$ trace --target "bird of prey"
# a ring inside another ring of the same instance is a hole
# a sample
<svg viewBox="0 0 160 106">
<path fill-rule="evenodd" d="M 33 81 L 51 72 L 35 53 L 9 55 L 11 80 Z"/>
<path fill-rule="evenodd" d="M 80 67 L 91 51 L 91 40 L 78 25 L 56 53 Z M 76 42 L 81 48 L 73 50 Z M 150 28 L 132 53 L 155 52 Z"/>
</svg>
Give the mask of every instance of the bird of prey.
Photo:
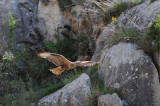
<svg viewBox="0 0 160 106">
<path fill-rule="evenodd" d="M 42 58 L 44 58 L 53 63 L 57 66 L 58 66 L 57 68 L 49 69 L 51 72 L 57 75 L 58 75 L 65 71 L 65 70 L 69 70 L 79 66 L 81 67 L 94 66 L 98 64 L 98 62 L 88 61 L 80 61 L 72 62 L 67 59 L 63 56 L 59 54 L 54 53 L 50 53 L 45 52 L 41 53 L 38 53 L 38 57 L 39 56 Z"/>
</svg>

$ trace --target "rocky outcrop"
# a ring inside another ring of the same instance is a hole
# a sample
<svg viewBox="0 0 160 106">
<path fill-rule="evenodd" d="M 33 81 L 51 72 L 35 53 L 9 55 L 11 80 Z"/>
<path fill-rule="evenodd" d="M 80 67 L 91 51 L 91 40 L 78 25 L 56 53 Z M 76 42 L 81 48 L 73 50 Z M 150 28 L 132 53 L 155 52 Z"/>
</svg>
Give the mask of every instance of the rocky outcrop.
<svg viewBox="0 0 160 106">
<path fill-rule="evenodd" d="M 83 73 L 81 76 L 72 82 L 68 84 L 61 89 L 39 100 L 41 101 L 38 102 L 38 106 L 60 106 L 58 105 L 63 106 L 87 106 L 88 104 L 88 98 L 87 100 L 88 95 L 90 92 L 91 84 L 90 79 L 88 75 Z"/>
<path fill-rule="evenodd" d="M 157 14 L 160 13 L 160 11 L 158 5 L 160 4 L 160 0 L 159 2 L 158 0 L 150 4 L 150 0 L 148 0 L 142 4 L 139 5 L 134 7 L 126 12 L 127 13 L 122 13 L 118 19 L 118 22 L 121 27 L 128 28 L 128 29 L 131 28 L 135 28 L 137 31 L 144 32 L 146 31 L 152 22 L 152 19 L 155 19 Z"/>
<path fill-rule="evenodd" d="M 104 95 L 99 96 L 98 99 L 98 106 L 123 106 L 120 99 L 116 93 L 115 93 L 111 95 L 110 94 Z"/>
<path fill-rule="evenodd" d="M 52 0 L 48 1 L 47 5 L 43 2 L 40 0 L 38 4 L 38 18 L 40 26 L 44 26 L 43 30 L 45 33 L 44 37 L 45 39 L 43 40 L 49 41 L 56 42 L 56 40 L 54 34 L 58 33 L 57 32 L 57 29 L 63 27 L 63 15 L 60 9 L 58 0 Z"/>
<path fill-rule="evenodd" d="M 95 61 L 99 61 L 101 55 L 103 51 L 104 50 L 108 48 L 108 43 L 111 39 L 113 34 L 115 33 L 116 27 L 114 23 L 109 24 L 106 28 L 105 26 L 105 28 L 100 35 L 100 36 L 97 41 L 96 46 L 96 48 L 92 57 L 92 60 Z"/>
<path fill-rule="evenodd" d="M 151 59 L 143 53 L 143 51 L 138 49 L 137 45 L 128 43 L 120 43 L 116 45 L 115 45 L 108 50 L 106 49 L 101 57 L 100 62 L 99 68 L 98 72 L 99 78 L 102 78 L 106 87 L 110 87 L 116 89 L 119 95 L 120 96 L 128 102 L 130 106 L 158 106 L 159 102 L 159 93 L 158 95 L 159 89 L 159 82 L 158 73 Z"/>
<path fill-rule="evenodd" d="M 116 25 L 113 23 L 109 24 L 107 27 L 106 26 L 100 35 L 97 40 L 96 47 L 95 51 L 93 55 L 92 60 L 97 61 L 99 60 L 100 56 L 103 51 L 104 50 L 108 48 L 108 43 L 112 36 L 116 31 L 116 26 L 119 26 L 123 28 L 127 29 L 131 28 L 136 30 L 141 33 L 145 33 L 147 29 L 150 25 L 152 23 L 152 19 L 154 19 L 158 13 L 160 13 L 158 5 L 160 4 L 160 1 L 155 1 L 150 4 L 150 0 L 145 0 L 147 1 L 139 5 L 135 6 L 129 10 L 124 12 L 118 17 L 117 21 L 117 25 Z"/>
<path fill-rule="evenodd" d="M 14 36 L 13 41 L 17 42 L 15 43 L 17 44 L 26 43 L 24 44 L 29 44 L 32 49 L 36 49 L 40 47 L 41 47 L 41 43 L 43 39 L 43 29 L 42 27 L 38 25 L 37 18 L 37 13 L 38 1 L 36 0 L 15 0 L 17 1 L 9 0 L 2 0 L 4 1 L 0 2 L 0 19 L 2 20 L 0 23 L 0 36 L 1 38 L 5 37 L 4 41 L 7 41 L 8 38 L 7 37 L 5 34 L 9 32 L 8 22 L 9 18 L 9 12 L 12 14 L 15 20 L 18 19 L 20 19 L 20 21 L 16 23 L 16 28 L 14 32 Z"/>
<path fill-rule="evenodd" d="M 103 26 L 103 18 L 96 12 L 97 10 L 96 6 L 92 3 L 91 2 L 90 0 L 80 0 L 82 1 L 83 1 L 83 5 L 82 3 L 76 3 L 79 5 L 74 5 L 72 8 L 70 15 L 69 12 L 65 11 L 64 10 L 64 15 L 69 22 L 72 27 L 72 31 L 77 35 L 75 36 L 80 36 L 82 35 L 86 37 L 86 39 L 87 43 L 83 43 L 88 45 L 88 48 L 86 50 L 88 49 L 87 54 L 85 51 L 83 54 L 79 54 L 80 56 L 79 58 L 87 56 L 92 55 L 95 49 L 95 45 L 96 40 L 99 36 L 102 30 Z M 79 0 L 75 0 L 78 2 Z"/>
</svg>

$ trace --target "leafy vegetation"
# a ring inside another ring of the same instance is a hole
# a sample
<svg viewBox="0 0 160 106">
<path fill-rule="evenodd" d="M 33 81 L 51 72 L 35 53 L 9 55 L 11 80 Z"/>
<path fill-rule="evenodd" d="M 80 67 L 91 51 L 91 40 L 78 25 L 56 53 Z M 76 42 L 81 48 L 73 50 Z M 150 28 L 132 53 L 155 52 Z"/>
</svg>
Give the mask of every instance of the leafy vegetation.
<svg viewBox="0 0 160 106">
<path fill-rule="evenodd" d="M 48 68 L 52 65 L 47 62 L 48 61 L 44 61 L 36 56 L 28 52 L 25 49 L 20 51 L 15 46 L 16 43 L 14 39 L 13 40 L 14 35 L 14 31 L 16 28 L 16 22 L 20 21 L 19 20 L 15 20 L 12 15 L 12 14 L 9 13 L 9 32 L 10 33 L 6 34 L 9 40 L 8 45 L 5 49 L 6 49 L 2 56 L 0 56 L 1 57 L 0 62 L 0 86 L 1 84 L 0 91 L 0 104 L 9 106 L 7 105 L 20 106 L 28 106 L 31 102 L 35 102 L 38 100 L 43 96 L 48 94 L 52 91 L 56 90 L 60 88 L 65 84 L 61 83 L 57 83 L 57 80 L 54 75 L 52 76 L 54 77 L 47 77 L 53 75 L 49 73 Z M 23 65 L 24 64 L 23 69 L 22 70 L 19 66 L 19 61 L 24 61 L 20 63 Z M 54 78 L 53 82 L 50 81 Z M 28 67 L 24 67 L 25 65 Z M 41 90 L 41 92 L 37 91 Z M 53 85 L 54 82 L 54 87 Z"/>
<path fill-rule="evenodd" d="M 13 33 L 13 32 L 16 28 L 16 24 L 15 26 L 16 22 L 20 21 L 20 19 L 15 20 L 11 13 L 9 13 L 9 32 L 8 37 L 11 38 L 12 38 L 14 34 Z"/>
<path fill-rule="evenodd" d="M 56 53 L 61 54 L 65 57 L 71 61 L 75 61 L 77 58 L 78 54 L 77 52 L 78 50 L 77 46 L 78 48 L 79 39 L 76 39 L 72 37 L 65 38 L 67 37 L 61 38 L 57 35 L 55 33 L 55 37 L 57 41 L 56 43 L 50 42 L 45 42 L 45 44 L 48 49 L 47 51 Z"/>
<path fill-rule="evenodd" d="M 136 30 L 132 29 L 130 29 L 118 28 L 115 33 L 114 33 L 112 38 L 111 39 L 108 44 L 110 45 L 108 46 L 111 46 L 120 42 L 120 41 L 124 41 L 125 42 L 129 40 L 129 41 L 133 40 L 132 41 L 135 39 L 136 40 L 139 36 L 140 38 L 140 35 Z"/>
<path fill-rule="evenodd" d="M 107 94 L 111 94 L 115 92 L 115 91 L 109 88 L 106 88 L 104 85 L 103 81 L 98 78 L 98 72 L 97 74 L 98 66 L 96 66 L 92 68 L 87 71 L 87 73 L 90 77 L 92 86 L 91 91 L 91 93 L 88 98 L 89 98 L 89 102 L 90 104 L 88 105 L 93 106 L 98 106 L 98 97 L 101 95 Z"/>
<path fill-rule="evenodd" d="M 155 1 L 157 0 L 150 0 L 150 4 L 151 3 Z"/>
<path fill-rule="evenodd" d="M 114 45 L 119 43 L 120 42 L 125 42 L 134 43 L 138 44 L 139 48 L 140 48 L 147 54 L 152 57 L 153 57 L 153 51 L 157 49 L 153 49 L 158 47 L 153 46 L 152 43 L 153 40 L 149 39 L 150 38 L 146 35 L 142 35 L 135 30 L 133 29 L 126 29 L 120 28 L 118 29 L 117 29 L 115 33 L 113 35 L 111 39 L 109 40 L 108 45 L 110 47 Z"/>
<path fill-rule="evenodd" d="M 18 20 L 14 20 L 14 19 L 11 13 L 9 13 L 9 32 L 10 33 L 6 34 L 9 39 L 9 43 L 11 44 L 7 44 L 9 45 L 4 49 L 7 49 L 3 55 L 1 60 L 0 61 L 0 83 L 1 87 L 0 94 L 0 105 L 3 101 L 4 104 L 6 104 L 10 103 L 11 98 L 13 98 L 13 96 L 12 95 L 8 95 L 15 92 L 19 92 L 21 89 L 21 87 L 20 87 L 22 83 L 21 84 L 21 80 L 17 75 L 17 69 L 18 71 L 17 63 L 16 59 L 12 52 L 13 49 L 12 44 L 13 32 L 16 27 L 15 25 L 17 21 L 20 21 Z"/>
<path fill-rule="evenodd" d="M 41 97 L 47 96 L 47 95 L 56 91 L 61 88 L 66 84 L 62 83 L 57 83 L 57 84 L 49 86 L 50 87 L 43 88 L 37 92 L 36 91 L 36 95 L 38 95 L 38 99 L 43 98 Z"/>
<path fill-rule="evenodd" d="M 147 35 L 147 38 L 150 39 L 155 42 L 155 50 L 158 50 L 159 41 L 160 35 L 160 14 L 158 14 L 156 19 L 153 19 L 152 24 L 149 28 Z"/>
<path fill-rule="evenodd" d="M 160 52 L 160 48 L 159 50 L 160 46 L 160 41 L 159 43 L 160 34 L 160 14 L 158 14 L 156 19 L 153 19 L 152 23 L 148 30 L 147 37 L 147 39 L 149 39 L 151 43 L 150 44 L 149 46 L 152 46 L 152 50 L 151 48 L 150 53 L 152 53 L 152 55 L 151 55 L 153 59 L 154 54 L 153 56 L 153 53 L 158 52 L 158 56 Z M 155 64 L 158 70 L 159 70 L 160 63 L 158 62 L 157 64 L 155 61 Z M 160 62 L 160 57 L 159 60 Z"/>
</svg>

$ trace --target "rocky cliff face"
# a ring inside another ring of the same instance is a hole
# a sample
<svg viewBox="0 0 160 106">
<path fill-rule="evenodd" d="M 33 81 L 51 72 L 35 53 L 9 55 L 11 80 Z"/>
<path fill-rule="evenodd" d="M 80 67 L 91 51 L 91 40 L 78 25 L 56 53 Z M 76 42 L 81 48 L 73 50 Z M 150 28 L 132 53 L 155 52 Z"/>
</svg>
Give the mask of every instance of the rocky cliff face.
<svg viewBox="0 0 160 106">
<path fill-rule="evenodd" d="M 59 2 L 56 0 L 50 0 L 48 4 L 47 5 L 43 2 L 40 0 L 38 4 L 38 20 L 40 24 L 41 27 L 42 25 L 45 29 L 43 30 L 45 33 L 44 37 L 46 41 L 51 41 L 56 42 L 54 34 L 56 33 L 57 29 L 62 28 L 63 28 L 64 24 L 63 19 L 63 15 L 61 11 L 59 6 Z"/>
<path fill-rule="evenodd" d="M 35 49 L 39 47 L 40 47 L 39 43 L 43 40 L 42 31 L 43 30 L 38 29 L 41 27 L 37 25 L 38 23 L 37 17 L 38 1 L 36 0 L 3 0 L 0 5 L 0 11 L 1 21 L 2 19 L 0 26 L 0 31 L 2 34 L 0 35 L 2 39 L 3 37 L 8 38 L 4 35 L 9 32 L 8 25 L 9 15 L 8 17 L 9 11 L 12 14 L 15 19 L 20 19 L 20 20 L 16 25 L 17 27 L 15 31 L 14 30 L 14 35 L 15 35 L 13 39 L 15 40 L 17 44 L 21 44 L 22 42 L 30 45 L 31 48 Z"/>
<path fill-rule="evenodd" d="M 145 2 L 132 8 L 129 10 L 124 12 L 118 17 L 117 22 L 118 26 L 119 26 L 126 29 L 131 29 L 129 28 L 135 29 L 141 33 L 145 33 L 146 32 L 148 27 L 151 25 L 152 21 L 156 16 L 156 14 L 160 13 L 158 6 L 160 2 L 156 1 L 150 4 L 150 2 L 149 0 Z M 110 24 L 106 26 L 98 38 L 97 41 L 96 49 L 92 58 L 92 60 L 99 60 L 100 56 L 103 51 L 103 49 L 106 49 L 108 45 L 109 39 L 110 41 L 114 32 L 115 34 L 116 30 L 116 25 L 112 23 L 110 23 Z"/>
<path fill-rule="evenodd" d="M 106 87 L 110 87 L 116 90 L 121 99 L 125 99 L 132 106 L 158 106 L 159 100 L 159 94 L 158 96 L 159 88 L 159 79 L 157 71 L 154 64 L 150 57 L 145 54 L 143 50 L 139 50 L 138 46 L 136 44 L 128 43 L 119 43 L 110 48 L 108 45 L 113 36 L 112 36 L 116 31 L 117 26 L 127 29 L 131 28 L 136 30 L 140 33 L 146 33 L 147 29 L 151 25 L 152 21 L 160 12 L 158 7 L 159 7 L 160 2 L 156 0 L 150 4 L 150 0 L 143 0 L 145 2 L 123 12 L 117 19 L 116 24 L 114 22 L 106 23 L 99 12 L 103 10 L 97 7 L 101 5 L 96 4 L 90 0 L 72 0 L 70 4 L 65 5 L 62 0 L 47 0 L 44 2 L 46 0 L 2 0 L 0 3 L 0 20 L 2 20 L 0 23 L 0 37 L 3 39 L 0 39 L 1 46 L 0 47 L 0 52 L 3 53 L 3 49 L 7 43 L 7 37 L 4 33 L 8 33 L 8 13 L 11 12 L 15 19 L 20 19 L 21 21 L 16 24 L 17 28 L 14 32 L 14 39 L 18 45 L 23 43 L 28 45 L 31 50 L 37 51 L 42 48 L 43 42 L 47 41 L 56 42 L 54 34 L 56 34 L 62 37 L 68 37 L 71 35 L 75 38 L 83 34 L 86 38 L 86 42 L 79 44 L 79 51 L 80 51 L 78 60 L 83 60 L 89 54 L 92 58 L 93 61 L 100 61 L 99 69 L 98 72 L 99 78 L 103 80 Z M 71 106 L 73 105 L 78 106 L 82 104 L 87 104 L 86 100 L 86 96 L 90 91 L 90 80 L 87 75 L 83 74 L 82 76 L 73 83 L 71 83 L 60 90 L 46 97 L 42 98 L 39 102 L 39 106 L 46 105 L 53 105 L 55 106 L 60 104 L 63 105 L 66 103 Z M 100 104 L 113 104 L 106 101 L 105 98 L 109 98 L 113 99 L 111 95 L 107 96 L 103 96 L 99 97 Z M 119 0 L 113 0 L 112 4 L 106 4 L 110 6 L 115 3 L 127 2 L 129 0 L 123 0 L 119 2 Z M 159 54 L 155 52 L 155 57 L 157 61 Z M 121 103 L 119 97 L 117 100 L 120 105 Z M 70 89 L 70 85 L 74 87 L 74 89 Z M 77 83 L 79 84 L 77 87 Z M 81 96 L 85 98 L 81 98 Z"/>
</svg>

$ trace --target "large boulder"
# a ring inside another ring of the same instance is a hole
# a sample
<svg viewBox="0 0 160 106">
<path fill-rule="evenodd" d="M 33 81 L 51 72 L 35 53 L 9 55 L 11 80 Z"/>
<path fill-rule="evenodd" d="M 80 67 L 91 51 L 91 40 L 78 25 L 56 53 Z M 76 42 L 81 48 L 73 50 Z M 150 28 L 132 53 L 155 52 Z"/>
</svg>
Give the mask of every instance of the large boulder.
<svg viewBox="0 0 160 106">
<path fill-rule="evenodd" d="M 152 61 L 148 56 L 144 54 L 142 50 L 138 49 L 137 45 L 129 43 L 120 43 L 116 45 L 115 45 L 108 50 L 109 49 L 106 49 L 101 57 L 100 62 L 99 68 L 98 72 L 99 78 L 103 79 L 104 83 L 106 87 L 110 87 L 116 89 L 119 95 L 123 99 L 127 100 L 130 106 L 159 106 L 159 81 L 157 69 L 155 67 Z"/>
<path fill-rule="evenodd" d="M 117 94 L 118 93 L 115 93 L 111 95 L 110 94 L 102 95 L 98 97 L 98 106 L 123 106 L 121 101 Z"/>
<path fill-rule="evenodd" d="M 88 100 L 87 98 L 90 92 L 91 86 L 91 84 L 89 76 L 87 74 L 83 73 L 81 76 L 72 82 L 68 84 L 61 89 L 39 100 L 41 101 L 38 102 L 38 106 L 60 106 L 58 105 L 63 106 L 87 106 L 88 104 Z"/>
<path fill-rule="evenodd" d="M 116 26 L 123 27 L 121 28 L 129 29 L 131 28 L 136 30 L 141 33 L 145 33 L 150 25 L 151 25 L 152 21 L 152 19 L 154 19 L 158 13 L 160 13 L 159 7 L 160 1 L 158 1 L 158 0 L 151 3 L 150 4 L 150 0 L 145 0 L 145 2 L 139 5 L 135 6 L 127 11 L 123 12 L 118 18 L 116 23 L 118 24 L 111 23 L 104 28 L 104 29 L 98 38 L 97 37 L 96 47 L 95 51 L 93 55 L 92 60 L 97 61 L 99 60 L 100 56 L 105 49 L 108 48 L 108 43 L 112 36 L 116 31 Z"/>
</svg>

